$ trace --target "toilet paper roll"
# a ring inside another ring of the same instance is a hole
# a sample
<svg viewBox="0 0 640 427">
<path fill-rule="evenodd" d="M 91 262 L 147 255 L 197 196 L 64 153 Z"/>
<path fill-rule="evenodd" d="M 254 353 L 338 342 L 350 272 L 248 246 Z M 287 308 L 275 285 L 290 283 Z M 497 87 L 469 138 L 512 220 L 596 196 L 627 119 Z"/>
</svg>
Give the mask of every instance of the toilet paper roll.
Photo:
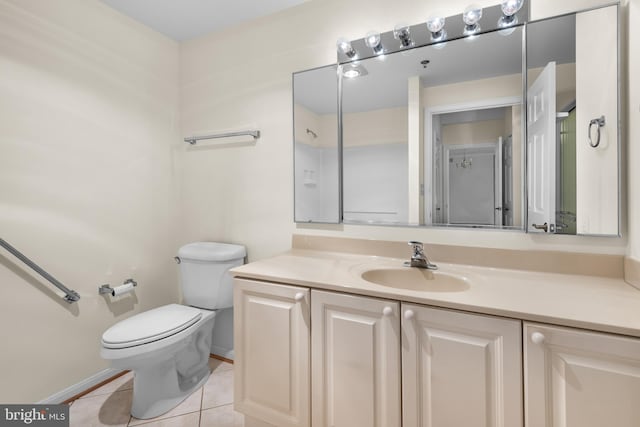
<svg viewBox="0 0 640 427">
<path fill-rule="evenodd" d="M 113 296 L 117 296 L 134 291 L 134 287 L 133 283 L 129 282 L 129 283 L 114 287 L 111 294 Z"/>
</svg>

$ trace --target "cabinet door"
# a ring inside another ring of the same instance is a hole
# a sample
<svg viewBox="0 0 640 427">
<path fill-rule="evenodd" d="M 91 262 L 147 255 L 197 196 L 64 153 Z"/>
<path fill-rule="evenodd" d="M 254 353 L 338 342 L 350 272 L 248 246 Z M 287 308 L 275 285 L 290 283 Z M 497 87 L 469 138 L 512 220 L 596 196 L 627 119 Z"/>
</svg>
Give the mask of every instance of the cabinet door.
<svg viewBox="0 0 640 427">
<path fill-rule="evenodd" d="M 584 331 L 525 323 L 525 367 L 526 427 L 640 427 L 640 340 Z"/>
<path fill-rule="evenodd" d="M 314 427 L 399 427 L 401 422 L 400 403 L 400 338 L 399 303 L 391 301 L 312 290 L 311 294 L 312 304 L 312 423 Z"/>
<path fill-rule="evenodd" d="M 271 284 L 235 278 L 234 287 L 234 337 L 235 341 L 234 384 L 235 409 L 251 417 L 262 420 L 279 427 L 306 427 L 310 425 L 310 374 L 309 343 L 310 339 L 309 306 L 309 290 L 305 288 Z"/>
<path fill-rule="evenodd" d="M 522 426 L 522 374 L 521 321 L 469 314 L 402 303 L 402 337 L 403 427 L 513 427 Z"/>
</svg>

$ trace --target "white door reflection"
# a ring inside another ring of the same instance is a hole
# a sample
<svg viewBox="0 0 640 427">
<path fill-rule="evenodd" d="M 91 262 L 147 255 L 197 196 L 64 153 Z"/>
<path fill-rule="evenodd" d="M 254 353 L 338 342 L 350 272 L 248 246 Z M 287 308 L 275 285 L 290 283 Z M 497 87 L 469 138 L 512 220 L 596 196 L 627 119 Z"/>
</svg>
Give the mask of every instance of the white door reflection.
<svg viewBox="0 0 640 427">
<path fill-rule="evenodd" d="M 434 146 L 434 177 L 433 212 L 434 224 L 440 224 L 478 226 L 513 226 L 513 175 L 512 118 L 514 113 L 512 105 L 432 115 L 432 126 Z"/>
</svg>

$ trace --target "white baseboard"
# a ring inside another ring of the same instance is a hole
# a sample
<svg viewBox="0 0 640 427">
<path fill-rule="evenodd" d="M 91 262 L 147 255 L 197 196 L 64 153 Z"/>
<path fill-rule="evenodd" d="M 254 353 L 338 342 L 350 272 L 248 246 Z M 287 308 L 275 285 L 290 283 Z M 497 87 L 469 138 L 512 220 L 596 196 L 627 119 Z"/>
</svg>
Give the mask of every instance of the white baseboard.
<svg viewBox="0 0 640 427">
<path fill-rule="evenodd" d="M 110 368 L 99 372 L 85 379 L 78 383 L 56 393 L 36 403 L 39 404 L 58 404 L 63 402 L 114 376 L 124 371 L 125 370 Z"/>
</svg>

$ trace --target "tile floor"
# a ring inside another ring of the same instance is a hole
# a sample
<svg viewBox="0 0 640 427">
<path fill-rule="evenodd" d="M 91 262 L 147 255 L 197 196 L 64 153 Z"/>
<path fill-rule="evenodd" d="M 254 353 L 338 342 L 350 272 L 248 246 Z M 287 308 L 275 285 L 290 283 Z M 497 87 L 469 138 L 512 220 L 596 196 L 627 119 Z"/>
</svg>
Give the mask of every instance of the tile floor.
<svg viewBox="0 0 640 427">
<path fill-rule="evenodd" d="M 130 372 L 72 402 L 70 408 L 70 427 L 97 427 L 101 426 L 118 427 L 122 426 L 197 427 L 244 427 L 243 416 L 233 410 L 233 365 L 213 359 L 209 362 L 212 372 L 206 384 L 195 392 L 178 406 L 166 414 L 153 419 L 141 420 L 131 416 L 130 411 L 132 396 L 133 374 Z"/>
</svg>

